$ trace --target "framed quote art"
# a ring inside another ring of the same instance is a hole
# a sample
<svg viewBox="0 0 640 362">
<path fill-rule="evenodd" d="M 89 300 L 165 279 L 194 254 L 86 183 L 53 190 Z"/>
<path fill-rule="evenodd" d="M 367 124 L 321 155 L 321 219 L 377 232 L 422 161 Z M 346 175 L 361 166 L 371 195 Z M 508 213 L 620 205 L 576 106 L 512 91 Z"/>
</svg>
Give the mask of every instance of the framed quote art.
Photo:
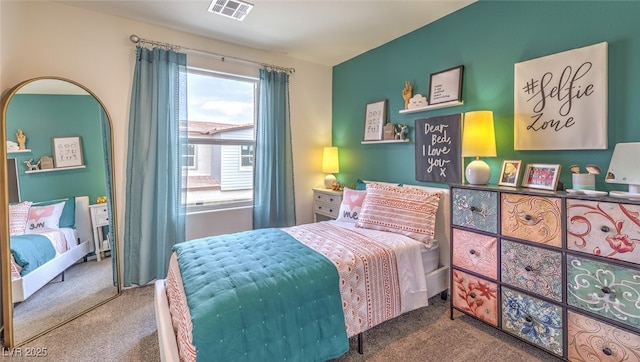
<svg viewBox="0 0 640 362">
<path fill-rule="evenodd" d="M 53 155 L 55 168 L 62 168 L 67 167 L 82 166 L 84 165 L 82 149 L 82 142 L 80 136 L 73 136 L 69 137 L 53 137 L 52 140 Z"/>
<path fill-rule="evenodd" d="M 462 85 L 464 65 L 459 66 L 431 74 L 430 79 L 430 89 L 428 103 L 430 105 L 452 102 L 458 102 L 462 100 Z"/>
<path fill-rule="evenodd" d="M 386 123 L 387 99 L 369 103 L 366 105 L 365 114 L 364 126 L 363 141 L 378 141 L 383 140 L 383 128 Z"/>
</svg>

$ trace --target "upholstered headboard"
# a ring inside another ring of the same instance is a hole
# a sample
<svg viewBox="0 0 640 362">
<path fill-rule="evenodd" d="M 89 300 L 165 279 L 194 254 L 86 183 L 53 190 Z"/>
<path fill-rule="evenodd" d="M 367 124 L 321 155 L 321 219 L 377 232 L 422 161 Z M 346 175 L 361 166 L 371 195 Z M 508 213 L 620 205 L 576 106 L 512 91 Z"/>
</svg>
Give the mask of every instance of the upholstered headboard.
<svg viewBox="0 0 640 362">
<path fill-rule="evenodd" d="M 93 241 L 93 234 L 91 223 L 89 208 L 89 196 L 77 196 L 75 199 L 75 223 L 77 235 L 81 242 L 87 240 Z M 93 242 L 89 243 L 93 246 Z"/>
</svg>

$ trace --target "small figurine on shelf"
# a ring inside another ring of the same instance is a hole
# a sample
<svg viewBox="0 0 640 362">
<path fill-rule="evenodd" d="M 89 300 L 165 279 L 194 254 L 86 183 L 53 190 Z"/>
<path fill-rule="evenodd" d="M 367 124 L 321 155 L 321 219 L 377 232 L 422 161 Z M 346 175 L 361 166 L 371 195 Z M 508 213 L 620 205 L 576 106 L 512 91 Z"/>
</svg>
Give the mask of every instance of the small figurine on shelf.
<svg viewBox="0 0 640 362">
<path fill-rule="evenodd" d="M 17 140 L 19 147 L 20 150 L 25 150 L 26 148 L 26 136 L 21 129 L 18 129 L 16 135 Z"/>
<path fill-rule="evenodd" d="M 107 197 L 105 196 L 100 196 L 96 198 L 96 203 L 100 204 L 107 203 Z"/>
<path fill-rule="evenodd" d="M 26 161 L 23 161 L 26 166 L 28 171 L 35 171 L 39 170 L 40 161 L 39 160 L 36 164 L 32 164 L 33 160 L 34 159 L 30 159 Z"/>
<path fill-rule="evenodd" d="M 395 139 L 398 140 L 404 140 L 405 138 L 404 134 L 405 134 L 407 130 L 407 126 L 398 124 L 396 127 Z"/>
<path fill-rule="evenodd" d="M 408 109 L 409 103 L 409 101 L 412 97 L 412 87 L 409 81 L 407 81 L 406 80 L 404 89 L 402 90 L 402 94 L 405 104 L 405 108 L 403 109 Z"/>
</svg>

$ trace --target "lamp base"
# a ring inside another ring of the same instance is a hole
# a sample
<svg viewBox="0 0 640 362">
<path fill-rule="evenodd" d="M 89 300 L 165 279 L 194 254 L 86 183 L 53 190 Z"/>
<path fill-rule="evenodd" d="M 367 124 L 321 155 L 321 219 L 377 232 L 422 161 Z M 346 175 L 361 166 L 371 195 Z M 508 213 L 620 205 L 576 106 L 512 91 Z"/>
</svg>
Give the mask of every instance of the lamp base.
<svg viewBox="0 0 640 362">
<path fill-rule="evenodd" d="M 487 163 L 481 160 L 477 159 L 469 163 L 465 171 L 465 175 L 467 180 L 469 184 L 478 185 L 486 185 L 490 179 L 491 173 L 490 168 Z"/>
<path fill-rule="evenodd" d="M 327 175 L 324 180 L 324 184 L 325 188 L 330 189 L 332 189 L 335 182 L 337 182 L 337 181 L 336 177 L 332 174 L 327 174 Z"/>
</svg>

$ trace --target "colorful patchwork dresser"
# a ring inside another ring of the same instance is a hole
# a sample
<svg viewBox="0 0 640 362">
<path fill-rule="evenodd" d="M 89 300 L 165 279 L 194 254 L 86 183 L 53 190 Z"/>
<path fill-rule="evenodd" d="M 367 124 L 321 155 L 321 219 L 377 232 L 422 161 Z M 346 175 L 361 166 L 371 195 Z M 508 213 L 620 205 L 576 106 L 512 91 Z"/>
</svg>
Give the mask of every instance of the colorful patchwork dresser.
<svg viewBox="0 0 640 362">
<path fill-rule="evenodd" d="M 557 357 L 572 361 L 640 361 L 640 202 L 622 199 L 570 195 L 564 192 L 543 191 L 521 188 L 461 185 L 452 185 L 451 190 L 452 235 L 451 274 L 451 319 L 458 310 L 494 326 Z"/>
</svg>

